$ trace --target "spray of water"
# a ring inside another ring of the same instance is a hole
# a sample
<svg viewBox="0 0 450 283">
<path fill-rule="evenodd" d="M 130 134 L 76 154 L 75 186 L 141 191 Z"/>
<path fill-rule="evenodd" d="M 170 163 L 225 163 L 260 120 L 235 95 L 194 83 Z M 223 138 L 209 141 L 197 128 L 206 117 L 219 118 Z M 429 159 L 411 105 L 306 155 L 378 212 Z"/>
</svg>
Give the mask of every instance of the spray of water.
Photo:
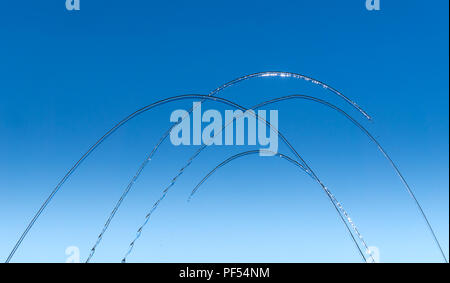
<svg viewBox="0 0 450 283">
<path fill-rule="evenodd" d="M 368 119 L 371 120 L 371 117 L 354 102 L 349 99 L 333 88 L 321 82 L 306 76 L 299 74 L 284 72 L 262 72 L 241 77 L 232 81 L 218 88 L 209 94 L 208 96 L 193 95 L 189 97 L 181 96 L 164 99 L 142 108 L 130 115 L 118 123 L 97 141 L 71 168 L 64 176 L 56 186 L 41 206 L 29 223 L 7 258 L 6 262 L 10 261 L 26 236 L 34 224 L 48 204 L 53 198 L 56 193 L 70 176 L 89 155 L 96 148 L 109 136 L 129 120 L 142 113 L 156 106 L 164 104 L 175 100 L 188 99 L 202 99 L 202 101 L 208 100 L 208 97 L 214 95 L 223 89 L 245 80 L 253 78 L 274 77 L 291 77 L 305 80 L 321 86 L 341 97 L 355 108 Z M 403 182 L 409 193 L 416 203 L 430 230 L 433 235 L 434 239 L 440 250 L 446 262 L 447 260 L 444 253 L 430 224 L 412 191 L 396 166 L 382 148 L 377 144 L 379 148 L 390 162 Z M 137 173 L 132 179 L 131 186 L 127 187 L 128 191 L 131 187 L 150 159 L 159 146 L 169 134 L 171 129 L 169 129 L 156 146 L 147 160 L 140 167 Z M 117 208 L 113 210 L 112 215 L 114 215 L 117 210 Z M 107 223 L 106 227 L 108 226 L 112 218 Z M 122 197 L 120 201 L 124 201 Z"/>
</svg>

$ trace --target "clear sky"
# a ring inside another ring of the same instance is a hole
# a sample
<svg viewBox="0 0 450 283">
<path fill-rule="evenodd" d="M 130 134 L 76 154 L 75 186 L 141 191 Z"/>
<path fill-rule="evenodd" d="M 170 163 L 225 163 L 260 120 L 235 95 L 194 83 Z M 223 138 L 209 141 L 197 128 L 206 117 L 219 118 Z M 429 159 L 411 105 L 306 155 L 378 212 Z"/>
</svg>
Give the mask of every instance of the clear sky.
<svg viewBox="0 0 450 283">
<path fill-rule="evenodd" d="M 370 123 L 347 104 L 323 88 L 299 80 L 262 78 L 244 82 L 221 92 L 221 96 L 248 107 L 277 96 L 304 94 L 325 99 L 341 107 L 373 133 L 398 165 L 422 204 L 448 258 L 449 244 L 449 72 L 448 1 L 381 1 L 381 11 L 367 11 L 363 0 L 341 1 L 81 1 L 81 11 L 66 11 L 64 0 L 46 1 L 4 1 L 0 11 L 0 261 L 5 259 L 33 215 L 63 175 L 84 152 L 114 124 L 137 109 L 162 98 L 189 93 L 205 94 L 222 84 L 240 76 L 261 71 L 288 71 L 304 74 L 328 83 L 360 104 L 374 119 Z M 232 155 L 255 147 L 217 147 L 206 149 L 184 173 L 150 220 L 128 261 L 136 262 L 361 262 L 360 257 L 335 211 L 319 186 L 292 165 L 277 158 L 252 156 L 237 160 L 220 170 L 205 183 L 191 202 L 185 202 L 191 190 L 215 165 Z M 265 108 L 279 110 L 279 128 L 347 209 L 369 245 L 379 248 L 381 262 L 441 262 L 442 258 L 417 209 L 390 165 L 369 139 L 339 114 L 311 101 L 287 101 Z M 173 110 L 191 108 L 191 100 L 166 105 L 141 115 L 120 129 L 90 156 L 60 190 L 26 238 L 12 261 L 65 262 L 67 246 L 79 246 L 81 260 L 85 260 L 112 208 L 138 167 L 170 124 L 169 117 Z M 166 141 L 149 164 L 127 197 L 99 247 L 93 261 L 119 262 L 148 210 L 171 179 L 198 147 L 193 146 L 175 147 Z M 202 108 L 224 110 L 230 107 L 207 101 Z M 290 154 L 289 150 L 280 143 L 279 152 Z"/>
</svg>

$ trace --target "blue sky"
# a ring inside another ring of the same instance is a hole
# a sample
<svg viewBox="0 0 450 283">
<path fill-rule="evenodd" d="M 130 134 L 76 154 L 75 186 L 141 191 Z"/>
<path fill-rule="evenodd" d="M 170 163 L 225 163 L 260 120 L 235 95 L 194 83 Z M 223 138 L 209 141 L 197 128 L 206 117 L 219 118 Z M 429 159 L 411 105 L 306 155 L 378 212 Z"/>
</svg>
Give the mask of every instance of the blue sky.
<svg viewBox="0 0 450 283">
<path fill-rule="evenodd" d="M 5 259 L 28 222 L 58 181 L 92 144 L 117 122 L 135 110 L 162 98 L 189 93 L 206 94 L 217 86 L 240 76 L 256 72 L 277 70 L 301 73 L 328 83 L 357 102 L 374 117 L 369 123 L 348 105 L 322 88 L 294 79 L 256 79 L 225 90 L 220 96 L 248 106 L 279 96 L 298 94 L 316 96 L 336 104 L 364 124 L 378 139 L 398 165 L 422 204 L 448 257 L 449 243 L 449 164 L 448 1 L 381 1 L 381 11 L 366 11 L 364 1 L 175 1 L 165 2 L 135 1 L 81 1 L 81 11 L 66 11 L 63 0 L 47 1 L 7 1 L 0 11 L 0 157 L 0 260 Z M 255 147 L 215 147 L 207 149 L 185 173 L 153 216 L 129 258 L 130 262 L 359 262 L 360 258 L 343 226 L 320 187 L 295 168 L 280 159 L 254 156 L 238 160 L 219 171 L 205 183 L 191 203 L 185 202 L 191 190 L 213 166 L 234 154 Z M 266 107 L 279 110 L 279 128 L 347 209 L 369 244 L 379 248 L 382 262 L 438 262 L 442 259 L 416 208 L 389 164 L 366 137 L 338 114 L 312 102 L 290 101 Z M 138 117 L 119 130 L 90 156 L 62 188 L 24 241 L 12 261 L 65 262 L 65 247 L 77 246 L 85 259 L 111 209 L 130 179 L 169 125 L 170 113 L 176 109 L 190 109 L 191 101 L 184 101 L 166 105 Z M 166 141 L 146 169 L 125 201 L 98 249 L 93 261 L 119 262 L 146 212 L 197 147 L 175 147 Z M 217 103 L 206 102 L 203 109 L 230 109 Z M 279 152 L 290 153 L 280 144 Z"/>
</svg>

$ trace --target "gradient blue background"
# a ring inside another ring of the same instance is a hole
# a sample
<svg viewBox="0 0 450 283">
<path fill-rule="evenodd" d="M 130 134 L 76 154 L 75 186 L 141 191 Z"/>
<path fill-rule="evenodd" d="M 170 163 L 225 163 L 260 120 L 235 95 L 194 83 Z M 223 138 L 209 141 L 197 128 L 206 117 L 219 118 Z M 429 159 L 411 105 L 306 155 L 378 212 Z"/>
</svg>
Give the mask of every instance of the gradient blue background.
<svg viewBox="0 0 450 283">
<path fill-rule="evenodd" d="M 302 73 L 329 83 L 362 105 L 375 118 L 371 124 L 345 103 L 320 87 L 291 79 L 259 79 L 242 83 L 223 92 L 222 96 L 247 106 L 278 96 L 293 94 L 307 94 L 326 99 L 342 107 L 366 126 L 375 135 L 397 163 L 421 202 L 448 256 L 449 244 L 449 135 L 448 80 L 449 72 L 448 1 L 381 1 L 381 11 L 366 11 L 364 0 L 342 1 L 81 1 L 81 11 L 65 11 L 64 0 L 47 1 L 5 1 L 0 10 L 0 260 L 5 259 L 28 222 L 58 181 L 79 157 L 107 130 L 128 114 L 161 98 L 188 93 L 206 93 L 231 79 L 254 72 L 276 70 Z M 231 155 L 253 147 L 216 147 L 207 149 L 185 173 L 153 216 L 128 260 L 150 262 L 360 262 L 359 257 L 346 231 L 320 187 L 285 161 L 255 156 L 238 160 L 217 172 L 201 189 L 193 202 L 187 203 L 186 198 L 193 187 L 214 165 Z M 388 163 L 363 134 L 338 114 L 312 102 L 290 101 L 267 107 L 280 110 L 280 129 L 342 202 L 359 227 L 369 245 L 379 247 L 382 262 L 438 262 L 442 259 L 416 208 Z M 65 262 L 65 247 L 78 246 L 84 261 L 115 202 L 139 165 L 169 125 L 169 114 L 175 109 L 188 109 L 192 102 L 185 101 L 164 106 L 140 116 L 122 128 L 91 155 L 59 192 L 33 228 L 14 257 L 13 262 Z M 175 147 L 166 142 L 146 169 L 114 220 L 97 251 L 94 261 L 119 262 L 145 213 L 196 147 Z M 209 101 L 203 108 L 230 109 Z M 289 153 L 280 144 L 279 152 Z"/>
</svg>

